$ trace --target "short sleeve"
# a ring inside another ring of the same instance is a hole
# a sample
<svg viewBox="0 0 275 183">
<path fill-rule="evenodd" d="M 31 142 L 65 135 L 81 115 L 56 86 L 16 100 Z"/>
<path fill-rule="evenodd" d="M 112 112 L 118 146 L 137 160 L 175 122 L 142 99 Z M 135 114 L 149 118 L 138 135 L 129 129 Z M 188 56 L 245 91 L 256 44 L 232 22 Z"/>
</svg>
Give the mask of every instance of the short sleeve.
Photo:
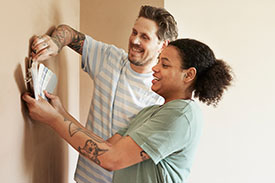
<svg viewBox="0 0 275 183">
<path fill-rule="evenodd" d="M 141 126 L 137 129 L 132 131 L 128 134 L 151 158 L 154 162 L 156 164 L 163 159 L 174 152 L 178 151 L 183 148 L 190 138 L 190 133 L 191 129 L 190 124 L 188 118 L 185 114 L 189 113 L 188 107 L 182 108 L 166 107 L 168 108 L 164 108 L 151 117 Z"/>
<path fill-rule="evenodd" d="M 118 48 L 113 45 L 111 45 L 98 41 L 87 35 L 85 35 L 85 39 L 83 47 L 81 65 L 82 69 L 86 72 L 94 79 L 102 69 L 104 67 L 107 65 L 119 70 L 127 60 L 128 57 L 126 52 L 122 49 Z"/>
<path fill-rule="evenodd" d="M 117 131 L 116 133 L 122 136 L 124 136 L 124 135 L 128 129 L 128 127 L 124 127 L 126 128 L 123 128 Z"/>
</svg>

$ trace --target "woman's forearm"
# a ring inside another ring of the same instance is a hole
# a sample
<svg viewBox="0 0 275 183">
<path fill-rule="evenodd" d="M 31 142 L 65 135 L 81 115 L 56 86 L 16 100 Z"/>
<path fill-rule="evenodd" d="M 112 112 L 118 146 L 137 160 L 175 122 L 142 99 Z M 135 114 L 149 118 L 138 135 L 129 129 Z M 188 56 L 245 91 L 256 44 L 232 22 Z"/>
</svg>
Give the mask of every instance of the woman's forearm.
<svg viewBox="0 0 275 183">
<path fill-rule="evenodd" d="M 85 157 L 94 162 L 100 166 L 108 170 L 110 170 L 111 165 L 111 161 L 108 162 L 109 156 L 103 158 L 103 157 L 99 158 L 100 156 L 104 156 L 105 153 L 109 151 L 112 146 L 111 144 L 96 135 L 90 131 L 84 128 L 78 121 L 74 119 L 71 115 L 67 114 L 67 115 L 63 117 L 63 116 L 58 117 L 55 122 L 51 123 L 51 127 L 63 138 L 75 149 L 81 154 Z"/>
</svg>

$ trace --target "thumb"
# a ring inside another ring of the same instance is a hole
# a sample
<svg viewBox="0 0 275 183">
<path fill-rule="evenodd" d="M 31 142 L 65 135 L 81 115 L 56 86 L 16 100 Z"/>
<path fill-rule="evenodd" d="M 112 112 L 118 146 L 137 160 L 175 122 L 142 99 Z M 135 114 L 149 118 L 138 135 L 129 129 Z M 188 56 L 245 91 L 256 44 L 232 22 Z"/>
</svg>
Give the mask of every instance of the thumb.
<svg viewBox="0 0 275 183">
<path fill-rule="evenodd" d="M 38 100 L 41 101 L 45 100 L 42 96 L 38 95 Z"/>
<path fill-rule="evenodd" d="M 22 95 L 22 98 L 26 103 L 31 104 L 35 102 L 35 99 L 30 96 L 30 93 L 26 92 Z"/>
<path fill-rule="evenodd" d="M 44 93 L 46 97 L 52 100 L 53 99 L 57 96 L 54 95 L 49 93 L 45 90 L 44 89 Z"/>
</svg>

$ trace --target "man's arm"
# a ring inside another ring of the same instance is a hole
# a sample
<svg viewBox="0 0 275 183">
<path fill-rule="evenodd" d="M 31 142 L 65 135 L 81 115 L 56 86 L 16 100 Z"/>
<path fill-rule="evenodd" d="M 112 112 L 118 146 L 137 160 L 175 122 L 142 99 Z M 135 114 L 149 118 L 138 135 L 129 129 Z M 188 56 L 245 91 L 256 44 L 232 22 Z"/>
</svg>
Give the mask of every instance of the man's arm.
<svg viewBox="0 0 275 183">
<path fill-rule="evenodd" d="M 69 26 L 67 25 L 59 25 L 53 32 L 51 36 L 51 37 L 47 35 L 40 36 L 36 36 L 33 41 L 32 44 L 32 56 L 33 60 L 41 61 L 46 60 L 53 56 L 56 56 L 61 50 L 64 46 L 68 46 L 78 53 L 82 54 L 83 47 L 85 39 L 85 35 L 75 30 Z"/>
<path fill-rule="evenodd" d="M 36 100 L 27 94 L 24 94 L 22 99 L 26 101 L 28 107 L 30 116 L 34 119 L 44 123 L 50 126 L 64 139 L 83 156 L 96 163 L 107 170 L 113 171 L 127 167 L 148 159 L 149 157 L 134 141 L 130 136 L 123 137 L 118 134 L 116 134 L 112 137 L 106 141 L 96 135 L 82 126 L 78 121 L 71 116 L 59 111 L 42 98 Z M 61 113 L 65 114 L 64 117 Z"/>
<path fill-rule="evenodd" d="M 59 48 L 58 52 L 59 51 L 65 46 L 68 46 L 80 54 L 82 54 L 83 46 L 85 38 L 85 34 L 81 33 L 66 25 L 59 25 L 52 34 L 51 37 L 52 39 L 58 47 Z"/>
</svg>

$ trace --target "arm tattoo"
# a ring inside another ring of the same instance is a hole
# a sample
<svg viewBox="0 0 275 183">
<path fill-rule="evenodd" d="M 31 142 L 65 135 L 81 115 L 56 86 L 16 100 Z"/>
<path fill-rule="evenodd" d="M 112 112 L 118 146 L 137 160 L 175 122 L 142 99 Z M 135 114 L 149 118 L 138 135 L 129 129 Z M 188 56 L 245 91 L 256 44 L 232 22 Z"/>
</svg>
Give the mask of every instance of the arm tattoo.
<svg viewBox="0 0 275 183">
<path fill-rule="evenodd" d="M 141 158 L 143 161 L 149 159 L 148 156 L 144 150 L 143 149 L 140 153 Z"/>
<path fill-rule="evenodd" d="M 91 140 L 87 140 L 83 148 L 79 147 L 78 149 L 81 154 L 93 161 L 97 164 L 100 165 L 100 161 L 98 160 L 98 156 L 99 156 L 103 154 L 107 151 L 109 150 L 105 149 L 100 149 L 96 143 Z"/>
<path fill-rule="evenodd" d="M 90 133 L 84 129 L 81 128 L 77 126 L 77 125 L 65 118 L 64 119 L 65 122 L 70 122 L 69 127 L 69 133 L 70 137 L 73 137 L 77 132 L 81 132 L 91 138 L 87 140 L 83 148 L 79 147 L 78 148 L 79 153 L 83 155 L 91 160 L 97 164 L 100 165 L 100 162 L 97 157 L 103 154 L 109 150 L 107 149 L 103 149 L 99 148 L 97 143 L 105 143 L 105 141 L 99 137 Z"/>
<path fill-rule="evenodd" d="M 74 31 L 74 35 L 73 36 L 72 41 L 68 46 L 77 52 L 82 55 L 83 45 L 84 45 L 85 35 L 77 31 Z"/>
<path fill-rule="evenodd" d="M 105 141 L 101 138 L 88 132 L 88 131 L 79 127 L 75 124 L 69 120 L 65 118 L 64 119 L 65 122 L 70 122 L 69 127 L 69 133 L 70 137 L 73 137 L 77 132 L 81 132 L 88 136 L 89 137 L 93 140 L 97 142 L 98 143 L 105 143 Z"/>
<path fill-rule="evenodd" d="M 53 33 L 51 37 L 52 37 L 52 39 L 56 44 L 58 46 L 59 52 L 63 47 L 67 45 L 74 50 L 80 54 L 82 54 L 82 51 L 85 38 L 85 35 L 75 30 L 68 26 L 64 25 L 61 25 L 57 27 L 57 28 Z"/>
</svg>

